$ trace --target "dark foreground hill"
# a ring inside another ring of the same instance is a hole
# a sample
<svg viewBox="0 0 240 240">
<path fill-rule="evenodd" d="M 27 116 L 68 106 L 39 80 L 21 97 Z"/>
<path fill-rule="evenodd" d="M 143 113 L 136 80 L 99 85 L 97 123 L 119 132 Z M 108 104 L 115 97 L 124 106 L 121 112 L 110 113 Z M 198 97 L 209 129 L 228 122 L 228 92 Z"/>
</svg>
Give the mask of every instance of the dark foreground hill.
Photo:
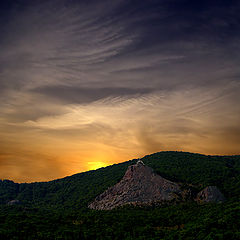
<svg viewBox="0 0 240 240">
<path fill-rule="evenodd" d="M 161 152 L 146 156 L 142 160 L 145 164 L 154 169 L 156 173 L 169 180 L 180 184 L 183 191 L 187 188 L 196 193 L 208 186 L 217 186 L 227 199 L 224 203 L 214 203 L 199 205 L 191 201 L 187 201 L 176 204 L 157 207 L 134 207 L 130 206 L 108 211 L 98 211 L 87 209 L 88 204 L 107 189 L 121 180 L 129 165 L 135 164 L 137 159 L 99 169 L 48 182 L 18 184 L 7 180 L 0 181 L 0 239 L 227 239 L 240 239 L 240 162 L 240 156 L 209 156 L 180 152 Z"/>
</svg>

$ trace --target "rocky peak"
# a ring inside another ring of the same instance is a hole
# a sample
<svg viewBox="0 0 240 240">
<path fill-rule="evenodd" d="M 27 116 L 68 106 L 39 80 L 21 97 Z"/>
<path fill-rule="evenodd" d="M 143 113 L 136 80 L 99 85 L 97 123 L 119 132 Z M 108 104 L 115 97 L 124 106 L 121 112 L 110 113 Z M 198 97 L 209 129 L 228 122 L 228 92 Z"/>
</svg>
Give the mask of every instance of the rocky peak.
<svg viewBox="0 0 240 240">
<path fill-rule="evenodd" d="M 89 208 L 94 209 L 108 210 L 120 206 L 128 204 L 140 205 L 143 204 L 151 204 L 156 202 L 165 201 L 170 201 L 176 197 L 175 193 L 181 193 L 179 185 L 168 180 L 154 173 L 153 169 L 147 166 L 140 160 L 134 165 L 129 166 L 126 172 L 121 181 L 112 187 L 108 189 L 100 195 L 90 204 L 89 203 Z"/>
<path fill-rule="evenodd" d="M 141 178 L 145 178 L 150 175 L 153 174 L 153 170 L 145 165 L 142 161 L 139 160 L 135 165 L 133 165 L 129 166 L 122 180 L 128 181 L 126 180 L 133 181 L 138 179 L 139 181 Z"/>
<path fill-rule="evenodd" d="M 221 202 L 225 201 L 225 198 L 218 188 L 215 186 L 208 186 L 198 193 L 197 196 L 196 201 L 200 203 L 217 202 Z"/>
</svg>

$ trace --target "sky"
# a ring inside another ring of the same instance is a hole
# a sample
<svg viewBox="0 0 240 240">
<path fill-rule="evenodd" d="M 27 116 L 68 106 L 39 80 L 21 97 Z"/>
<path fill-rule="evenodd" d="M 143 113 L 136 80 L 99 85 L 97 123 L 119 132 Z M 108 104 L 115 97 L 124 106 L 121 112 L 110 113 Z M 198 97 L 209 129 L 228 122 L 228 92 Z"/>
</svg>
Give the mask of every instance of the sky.
<svg viewBox="0 0 240 240">
<path fill-rule="evenodd" d="M 9 179 L 20 182 L 46 181 L 140 157 L 157 151 L 184 151 L 215 155 L 227 155 L 240 154 L 240 2 L 228 0 L 203 0 L 199 1 L 185 0 L 63 0 L 11 0 L 1 0 L 0 9 L 0 179 Z"/>
</svg>

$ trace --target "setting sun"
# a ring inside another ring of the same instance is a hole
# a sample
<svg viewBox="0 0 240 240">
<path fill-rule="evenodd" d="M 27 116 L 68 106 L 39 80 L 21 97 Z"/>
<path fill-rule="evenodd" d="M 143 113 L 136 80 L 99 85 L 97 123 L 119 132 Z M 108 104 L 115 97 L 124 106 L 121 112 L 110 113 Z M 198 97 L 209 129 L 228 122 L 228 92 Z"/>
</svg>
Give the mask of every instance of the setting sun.
<svg viewBox="0 0 240 240">
<path fill-rule="evenodd" d="M 89 170 L 95 170 L 99 168 L 101 168 L 107 166 L 107 164 L 103 162 L 99 161 L 94 161 L 96 162 L 88 162 L 89 168 Z"/>
</svg>

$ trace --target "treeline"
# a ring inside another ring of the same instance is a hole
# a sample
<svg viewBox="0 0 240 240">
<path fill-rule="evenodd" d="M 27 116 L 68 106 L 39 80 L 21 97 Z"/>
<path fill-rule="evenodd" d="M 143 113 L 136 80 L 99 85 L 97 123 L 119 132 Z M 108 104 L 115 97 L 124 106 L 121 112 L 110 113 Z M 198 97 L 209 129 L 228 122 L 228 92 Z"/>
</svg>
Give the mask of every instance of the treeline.
<svg viewBox="0 0 240 240">
<path fill-rule="evenodd" d="M 110 211 L 94 211 L 87 208 L 88 203 L 105 190 L 119 181 L 123 176 L 128 166 L 136 163 L 137 159 L 103 168 L 79 174 L 48 182 L 18 184 L 8 180 L 0 180 L 0 239 L 105 239 L 214 239 L 240 239 L 240 200 L 240 156 L 210 156 L 181 152 L 161 152 L 146 156 L 142 159 L 145 164 L 151 167 L 160 175 L 170 180 L 189 186 L 198 191 L 209 185 L 216 185 L 224 194 L 228 201 L 222 204 L 212 204 L 198 205 L 192 201 L 171 206 L 135 208 L 126 207 Z M 21 204 L 17 206 L 8 206 L 7 203 L 14 199 L 19 200 Z"/>
<path fill-rule="evenodd" d="M 25 209 L 22 207 L 9 207 L 0 210 L 0 239 L 6 239 L 47 240 L 58 239 L 76 239 L 87 240 L 106 239 L 113 240 L 132 239 L 136 240 L 161 239 L 171 240 L 180 239 L 194 239 L 198 240 L 217 239 L 222 239 L 235 240 L 240 239 L 240 202 L 230 202 L 222 204 L 216 204 L 198 205 L 195 203 L 190 203 L 158 208 L 125 208 L 108 211 L 95 211 L 91 210 L 79 211 L 60 211 L 40 208 L 30 209 Z"/>
</svg>

